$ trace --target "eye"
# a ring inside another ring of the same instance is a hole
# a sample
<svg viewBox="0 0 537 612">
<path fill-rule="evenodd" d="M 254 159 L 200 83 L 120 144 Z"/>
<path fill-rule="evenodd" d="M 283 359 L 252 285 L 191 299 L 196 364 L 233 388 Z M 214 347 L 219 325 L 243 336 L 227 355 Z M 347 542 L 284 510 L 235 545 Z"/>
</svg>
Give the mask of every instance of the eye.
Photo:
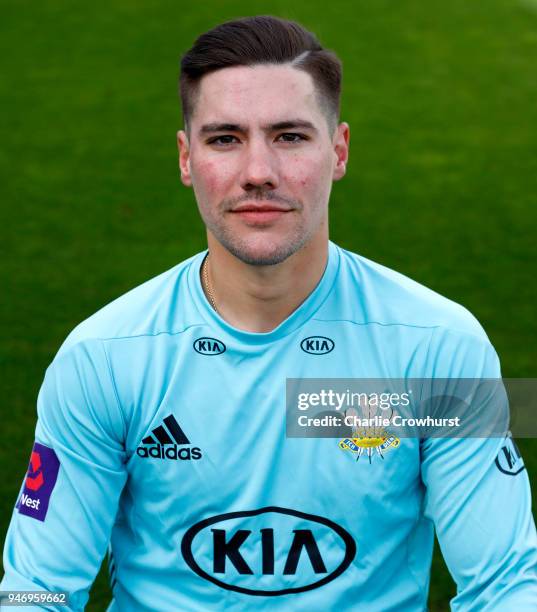
<svg viewBox="0 0 537 612">
<path fill-rule="evenodd" d="M 297 143 L 307 139 L 307 138 L 304 134 L 294 133 L 283 133 L 278 136 L 277 140 L 279 140 L 288 143 Z"/>
<path fill-rule="evenodd" d="M 209 141 L 208 139 L 208 144 L 213 144 L 223 146 L 233 144 L 239 140 L 234 136 L 232 135 L 222 135 L 210 139 Z"/>
</svg>

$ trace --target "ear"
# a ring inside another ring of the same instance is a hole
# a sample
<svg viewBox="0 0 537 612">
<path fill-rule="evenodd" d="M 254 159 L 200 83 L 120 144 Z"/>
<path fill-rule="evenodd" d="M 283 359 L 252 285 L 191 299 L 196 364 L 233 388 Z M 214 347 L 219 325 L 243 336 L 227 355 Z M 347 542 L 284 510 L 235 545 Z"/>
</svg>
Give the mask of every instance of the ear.
<svg viewBox="0 0 537 612">
<path fill-rule="evenodd" d="M 333 138 L 333 143 L 335 158 L 335 164 L 333 172 L 333 181 L 341 180 L 346 172 L 346 165 L 348 160 L 350 136 L 350 129 L 348 123 L 341 123 L 337 128 Z"/>
<path fill-rule="evenodd" d="M 179 167 L 181 176 L 181 180 L 184 185 L 188 187 L 192 186 L 192 183 L 190 167 L 190 151 L 188 139 L 186 132 L 183 130 L 177 131 L 177 141 L 179 156 Z"/>
</svg>

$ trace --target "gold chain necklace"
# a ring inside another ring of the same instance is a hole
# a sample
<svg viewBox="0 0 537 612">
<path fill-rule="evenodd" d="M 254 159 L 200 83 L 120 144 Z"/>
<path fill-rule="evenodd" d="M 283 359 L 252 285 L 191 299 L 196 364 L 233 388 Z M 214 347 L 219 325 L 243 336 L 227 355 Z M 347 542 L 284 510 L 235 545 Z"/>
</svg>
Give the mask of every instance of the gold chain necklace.
<svg viewBox="0 0 537 612">
<path fill-rule="evenodd" d="M 208 272 L 208 268 L 209 252 L 203 261 L 202 268 L 202 279 L 205 291 L 206 294 L 213 309 L 218 312 L 215 302 L 214 296 L 209 278 Z"/>
</svg>

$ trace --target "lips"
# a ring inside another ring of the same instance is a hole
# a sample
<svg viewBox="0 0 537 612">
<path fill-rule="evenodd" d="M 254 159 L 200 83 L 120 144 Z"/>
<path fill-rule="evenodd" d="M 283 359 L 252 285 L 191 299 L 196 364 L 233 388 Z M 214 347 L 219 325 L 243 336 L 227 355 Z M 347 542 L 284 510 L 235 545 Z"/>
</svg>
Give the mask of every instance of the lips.
<svg viewBox="0 0 537 612">
<path fill-rule="evenodd" d="M 289 206 L 272 202 L 268 202 L 266 203 L 243 203 L 233 208 L 230 212 L 243 220 L 249 224 L 266 224 L 282 218 L 286 214 L 293 210 Z"/>
<path fill-rule="evenodd" d="M 288 212 L 291 210 L 289 206 L 284 205 L 280 205 L 276 203 L 243 203 L 233 208 L 231 212 L 235 213 L 252 212 Z"/>
</svg>

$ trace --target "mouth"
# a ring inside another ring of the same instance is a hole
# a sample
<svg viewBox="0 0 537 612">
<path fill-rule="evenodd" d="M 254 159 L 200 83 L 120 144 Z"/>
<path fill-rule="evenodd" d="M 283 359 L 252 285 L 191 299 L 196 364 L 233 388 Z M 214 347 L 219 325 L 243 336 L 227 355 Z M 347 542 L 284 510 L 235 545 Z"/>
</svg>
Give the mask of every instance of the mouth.
<svg viewBox="0 0 537 612">
<path fill-rule="evenodd" d="M 229 211 L 232 214 L 251 224 L 264 224 L 281 218 L 294 210 L 287 205 L 277 203 L 277 202 L 242 203 Z"/>
</svg>

